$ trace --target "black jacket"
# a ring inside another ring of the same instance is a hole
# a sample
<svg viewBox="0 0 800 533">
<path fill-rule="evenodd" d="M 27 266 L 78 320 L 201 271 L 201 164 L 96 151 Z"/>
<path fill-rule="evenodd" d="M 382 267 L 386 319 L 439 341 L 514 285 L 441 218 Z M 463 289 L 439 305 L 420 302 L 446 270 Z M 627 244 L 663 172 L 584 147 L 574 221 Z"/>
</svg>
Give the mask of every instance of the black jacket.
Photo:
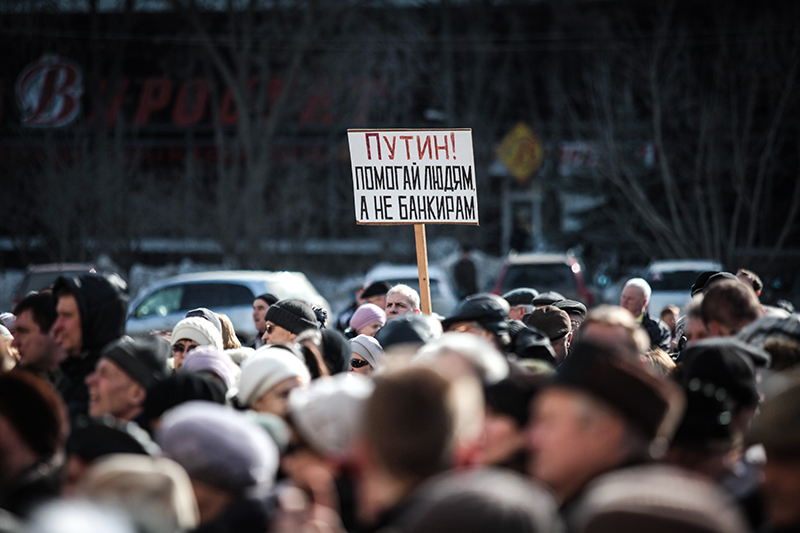
<svg viewBox="0 0 800 533">
<path fill-rule="evenodd" d="M 669 354 L 669 348 L 671 336 L 669 328 L 662 321 L 652 319 L 645 310 L 641 324 L 650 337 L 651 343 L 651 348 L 660 348 Z"/>
<path fill-rule="evenodd" d="M 65 402 L 71 420 L 88 411 L 88 390 L 85 383 L 86 377 L 93 372 L 98 361 L 103 347 L 122 336 L 124 332 L 127 308 L 126 288 L 121 278 L 93 273 L 76 276 L 63 276 L 57 279 L 53 289 L 56 296 L 65 293 L 73 295 L 76 300 L 80 316 L 82 333 L 82 351 L 79 357 L 68 356 L 60 365 L 62 376 L 58 383 L 57 387 Z"/>
</svg>

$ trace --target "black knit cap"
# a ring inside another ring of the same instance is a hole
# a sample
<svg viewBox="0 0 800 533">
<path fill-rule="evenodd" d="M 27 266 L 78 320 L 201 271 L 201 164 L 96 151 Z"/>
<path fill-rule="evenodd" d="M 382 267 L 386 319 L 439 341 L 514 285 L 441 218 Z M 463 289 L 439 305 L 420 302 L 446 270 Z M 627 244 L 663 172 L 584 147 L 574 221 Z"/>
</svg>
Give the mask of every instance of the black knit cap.
<svg viewBox="0 0 800 533">
<path fill-rule="evenodd" d="M 331 374 L 350 371 L 350 362 L 352 355 L 352 349 L 350 344 L 346 337 L 341 333 L 335 330 L 326 329 L 322 331 L 322 352 L 323 359 Z"/>
<path fill-rule="evenodd" d="M 155 382 L 165 378 L 169 372 L 167 361 L 170 356 L 170 346 L 168 341 L 160 336 L 153 335 L 148 337 L 136 339 L 125 336 L 107 346 L 100 355 L 113 362 L 137 382 L 146 388 L 151 387 Z"/>
<path fill-rule="evenodd" d="M 508 302 L 510 306 L 527 305 L 532 305 L 533 299 L 537 297 L 539 292 L 532 288 L 519 288 L 509 291 L 501 296 Z"/>
<path fill-rule="evenodd" d="M 147 394 L 143 404 L 140 422 L 145 429 L 150 429 L 150 424 L 169 409 L 187 401 L 198 400 L 224 404 L 226 391 L 221 383 L 201 373 L 182 372 L 170 375 L 163 380 L 156 382 L 147 390 Z"/>
<path fill-rule="evenodd" d="M 49 383 L 26 370 L 13 370 L 0 375 L 0 416 L 6 419 L 28 446 L 43 457 L 48 458 L 58 452 L 65 443 L 69 430 L 66 409 L 59 395 Z"/>
<path fill-rule="evenodd" d="M 634 427 L 638 428 L 646 438 L 653 439 L 659 434 L 665 418 L 676 403 L 683 404 L 679 387 L 649 373 L 644 367 L 633 364 L 603 347 L 585 342 L 578 342 L 573 347 L 573 351 L 558 368 L 551 382 L 553 386 L 572 388 L 585 392 L 603 401 L 619 413 Z M 674 426 L 669 428 L 670 437 L 680 419 L 669 420 Z"/>
<path fill-rule="evenodd" d="M 379 296 L 387 294 L 392 287 L 390 283 L 386 281 L 377 281 L 367 286 L 361 295 L 361 298 L 364 299 L 375 296 Z"/>
<path fill-rule="evenodd" d="M 265 321 L 268 321 L 289 331 L 294 334 L 298 334 L 309 329 L 320 328 L 314 311 L 312 307 L 308 302 L 298 299 L 281 300 L 270 306 L 265 316 Z"/>
<path fill-rule="evenodd" d="M 266 293 L 259 295 L 254 299 L 259 299 L 263 301 L 269 305 L 269 306 L 273 305 L 277 302 L 279 301 L 278 297 L 270 293 Z"/>
</svg>

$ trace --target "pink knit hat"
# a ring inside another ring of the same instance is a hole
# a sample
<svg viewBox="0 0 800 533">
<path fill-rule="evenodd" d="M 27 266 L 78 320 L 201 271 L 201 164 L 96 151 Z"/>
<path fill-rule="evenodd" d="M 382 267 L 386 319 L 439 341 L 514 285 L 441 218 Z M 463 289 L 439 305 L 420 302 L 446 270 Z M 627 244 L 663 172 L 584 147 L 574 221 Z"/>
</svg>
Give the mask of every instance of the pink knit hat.
<svg viewBox="0 0 800 533">
<path fill-rule="evenodd" d="M 384 310 L 375 304 L 369 303 L 365 303 L 358 307 L 351 318 L 349 324 L 352 329 L 356 332 L 365 327 L 373 323 L 378 322 L 383 326 L 386 322 L 386 315 Z"/>
</svg>

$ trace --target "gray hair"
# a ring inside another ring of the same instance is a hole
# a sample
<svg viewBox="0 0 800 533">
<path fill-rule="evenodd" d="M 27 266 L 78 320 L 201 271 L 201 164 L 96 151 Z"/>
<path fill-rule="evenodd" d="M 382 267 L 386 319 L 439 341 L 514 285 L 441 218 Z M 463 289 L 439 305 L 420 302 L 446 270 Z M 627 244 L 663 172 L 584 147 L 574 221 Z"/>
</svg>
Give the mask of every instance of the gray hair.
<svg viewBox="0 0 800 533">
<path fill-rule="evenodd" d="M 645 279 L 641 278 L 632 278 L 625 283 L 623 290 L 630 286 L 640 289 L 644 293 L 645 299 L 649 301 L 652 291 L 651 287 Z"/>
<path fill-rule="evenodd" d="M 420 308 L 420 295 L 410 286 L 403 284 L 399 284 L 392 287 L 386 294 L 387 299 L 394 294 L 400 294 L 410 302 L 413 309 L 418 311 Z"/>
</svg>

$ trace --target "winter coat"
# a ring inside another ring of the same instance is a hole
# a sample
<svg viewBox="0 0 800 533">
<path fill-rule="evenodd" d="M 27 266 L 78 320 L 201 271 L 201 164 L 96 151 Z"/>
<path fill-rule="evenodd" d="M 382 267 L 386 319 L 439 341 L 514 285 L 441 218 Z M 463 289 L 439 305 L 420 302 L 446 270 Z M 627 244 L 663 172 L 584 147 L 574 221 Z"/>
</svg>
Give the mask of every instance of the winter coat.
<svg viewBox="0 0 800 533">
<path fill-rule="evenodd" d="M 89 273 L 78 276 L 64 276 L 57 278 L 53 291 L 57 295 L 67 293 L 75 297 L 80 315 L 82 334 L 82 351 L 78 357 L 68 356 L 60 365 L 62 376 L 57 385 L 67 407 L 70 419 L 74 420 L 79 415 L 87 413 L 89 397 L 85 380 L 94 370 L 104 347 L 124 334 L 128 299 L 125 293 L 126 287 L 120 278 L 103 274 Z"/>
</svg>

